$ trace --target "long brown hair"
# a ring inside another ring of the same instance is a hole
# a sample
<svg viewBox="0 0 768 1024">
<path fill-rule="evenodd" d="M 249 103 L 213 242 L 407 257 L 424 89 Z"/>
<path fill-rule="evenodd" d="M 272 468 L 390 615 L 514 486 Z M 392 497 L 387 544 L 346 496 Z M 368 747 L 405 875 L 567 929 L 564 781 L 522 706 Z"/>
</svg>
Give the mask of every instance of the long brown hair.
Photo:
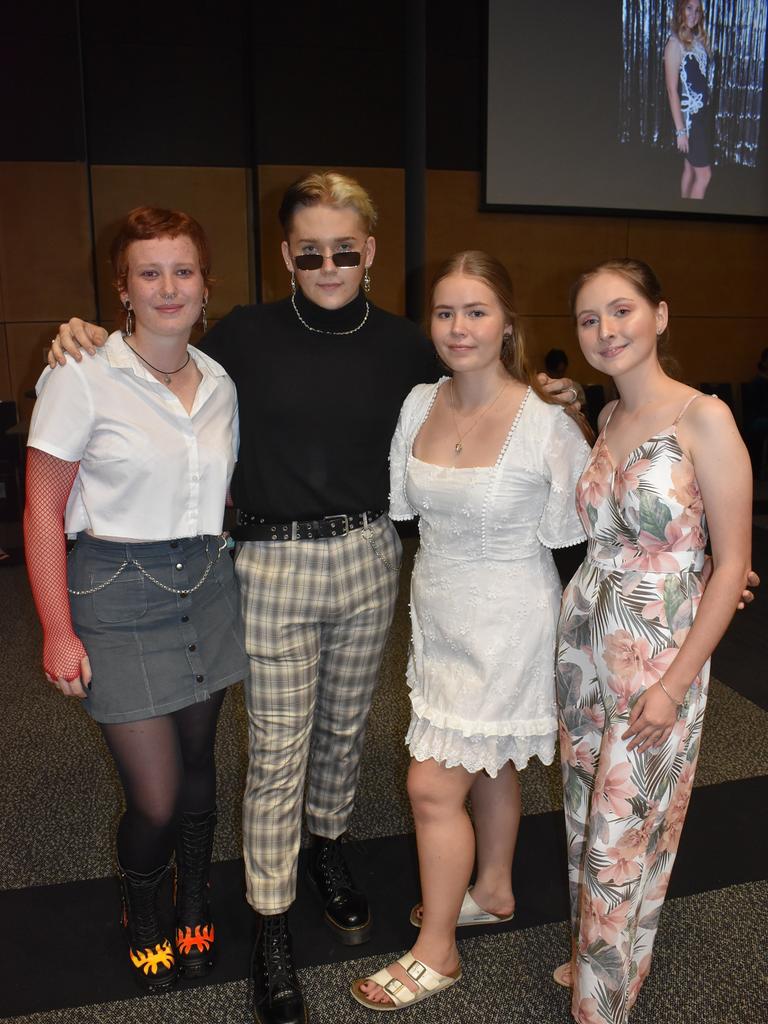
<svg viewBox="0 0 768 1024">
<path fill-rule="evenodd" d="M 493 292 L 502 309 L 505 327 L 500 356 L 502 364 L 512 378 L 530 387 L 544 403 L 556 405 L 561 404 L 544 390 L 531 367 L 527 356 L 524 332 L 515 306 L 512 280 L 505 266 L 493 255 L 481 250 L 467 250 L 452 255 L 438 269 L 432 281 L 429 300 L 429 310 L 433 308 L 435 290 L 440 282 L 449 276 L 462 275 L 479 280 Z M 594 439 L 592 432 L 585 420 L 580 415 L 576 421 L 589 442 Z"/>
</svg>

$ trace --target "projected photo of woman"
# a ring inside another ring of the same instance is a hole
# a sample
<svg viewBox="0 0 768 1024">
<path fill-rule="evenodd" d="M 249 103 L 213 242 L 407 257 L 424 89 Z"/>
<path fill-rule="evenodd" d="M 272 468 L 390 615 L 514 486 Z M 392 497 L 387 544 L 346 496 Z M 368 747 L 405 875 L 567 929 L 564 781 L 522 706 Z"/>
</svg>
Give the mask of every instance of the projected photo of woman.
<svg viewBox="0 0 768 1024">
<path fill-rule="evenodd" d="M 675 130 L 677 147 L 684 157 L 680 196 L 685 199 L 703 199 L 711 178 L 712 146 L 710 119 L 710 86 L 708 76 L 710 72 L 712 59 L 708 37 L 704 24 L 704 10 L 700 0 L 676 0 L 670 26 L 670 34 L 664 50 L 664 64 L 666 88 Z"/>
</svg>

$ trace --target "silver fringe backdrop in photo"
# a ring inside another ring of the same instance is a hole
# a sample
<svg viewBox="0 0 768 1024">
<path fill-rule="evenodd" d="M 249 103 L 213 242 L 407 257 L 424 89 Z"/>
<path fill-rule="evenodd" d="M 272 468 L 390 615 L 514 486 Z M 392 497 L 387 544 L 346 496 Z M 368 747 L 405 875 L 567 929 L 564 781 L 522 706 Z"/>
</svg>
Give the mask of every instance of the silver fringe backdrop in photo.
<svg viewBox="0 0 768 1024">
<path fill-rule="evenodd" d="M 768 0 L 704 0 L 705 20 L 711 51 L 709 74 L 714 131 L 715 164 L 732 163 L 748 167 L 756 167 L 765 69 L 766 24 L 768 13 Z M 622 0 L 622 30 L 623 70 L 619 98 L 619 141 L 624 142 L 636 141 L 661 148 L 675 148 L 674 130 L 667 99 L 662 53 L 668 38 L 673 5 L 669 0 Z"/>
</svg>

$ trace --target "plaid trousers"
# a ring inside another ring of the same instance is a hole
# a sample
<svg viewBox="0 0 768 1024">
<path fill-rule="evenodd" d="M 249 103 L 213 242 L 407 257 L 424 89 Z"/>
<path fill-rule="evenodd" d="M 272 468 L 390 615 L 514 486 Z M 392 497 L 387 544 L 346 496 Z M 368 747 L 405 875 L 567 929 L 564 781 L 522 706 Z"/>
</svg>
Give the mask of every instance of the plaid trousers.
<svg viewBox="0 0 768 1024">
<path fill-rule="evenodd" d="M 239 582 L 250 675 L 245 687 L 249 727 L 249 759 L 243 810 L 243 837 L 248 901 L 255 910 L 269 915 L 285 911 L 295 898 L 303 796 L 306 782 L 307 826 L 313 834 L 335 839 L 345 831 L 352 811 L 367 718 L 394 610 L 402 548 L 392 522 L 385 515 L 369 527 L 369 540 L 359 528 L 342 537 L 316 540 L 242 542 L 234 565 Z"/>
</svg>

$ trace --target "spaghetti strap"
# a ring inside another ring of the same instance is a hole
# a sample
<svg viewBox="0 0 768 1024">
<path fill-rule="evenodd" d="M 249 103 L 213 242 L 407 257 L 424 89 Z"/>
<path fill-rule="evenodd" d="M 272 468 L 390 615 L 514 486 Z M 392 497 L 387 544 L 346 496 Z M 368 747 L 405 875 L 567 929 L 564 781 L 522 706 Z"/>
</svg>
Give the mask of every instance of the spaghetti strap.
<svg viewBox="0 0 768 1024">
<path fill-rule="evenodd" d="M 601 432 L 604 436 L 607 430 L 608 426 L 615 411 L 619 403 L 618 399 L 613 401 L 613 406 L 610 411 L 602 428 Z"/>
<path fill-rule="evenodd" d="M 676 427 L 691 404 L 696 400 L 702 397 L 705 397 L 703 393 L 697 392 L 689 398 L 683 406 L 671 426 Z"/>
</svg>

